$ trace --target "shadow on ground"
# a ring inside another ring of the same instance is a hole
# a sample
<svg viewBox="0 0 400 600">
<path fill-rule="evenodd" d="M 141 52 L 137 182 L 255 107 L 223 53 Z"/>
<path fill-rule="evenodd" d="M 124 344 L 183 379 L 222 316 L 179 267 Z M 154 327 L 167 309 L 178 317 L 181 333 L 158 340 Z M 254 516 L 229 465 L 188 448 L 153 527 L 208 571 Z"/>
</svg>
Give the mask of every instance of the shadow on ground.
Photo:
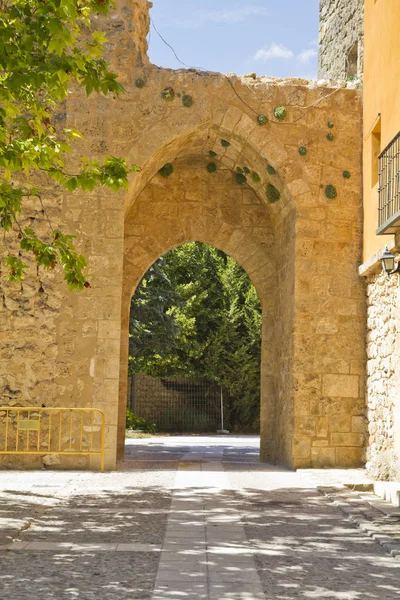
<svg viewBox="0 0 400 600">
<path fill-rule="evenodd" d="M 66 498 L 41 490 L 7 489 L 0 497 L 0 526 L 27 547 L 14 551 L 12 545 L 0 553 L 0 596 L 1 600 L 102 600 L 151 600 L 161 554 L 169 551 L 162 550 L 167 523 L 175 522 L 186 528 L 188 544 L 173 553 L 179 559 L 180 573 L 188 584 L 183 592 L 163 591 L 164 598 L 188 600 L 217 597 L 224 600 L 259 600 L 251 592 L 252 576 L 249 572 L 249 592 L 233 592 L 237 573 L 241 576 L 248 557 L 253 557 L 265 596 L 269 600 L 321 599 L 342 600 L 392 600 L 400 597 L 400 563 L 385 553 L 379 545 L 360 531 L 315 489 L 290 486 L 297 474 L 259 463 L 254 449 L 227 448 L 219 464 L 212 456 L 201 461 L 203 472 L 225 470 L 234 483 L 232 490 L 194 487 L 173 490 L 174 472 L 189 448 L 152 450 L 138 447 L 130 453 L 137 459 L 122 464 L 118 473 L 78 475 L 87 484 L 83 493 L 79 486 Z M 217 595 L 195 593 L 196 581 L 204 571 L 220 574 Z M 239 521 L 243 526 L 248 540 L 239 542 L 234 527 Z M 185 508 L 171 510 L 172 493 L 175 500 L 182 498 Z M 130 544 L 129 551 L 118 544 Z"/>
</svg>

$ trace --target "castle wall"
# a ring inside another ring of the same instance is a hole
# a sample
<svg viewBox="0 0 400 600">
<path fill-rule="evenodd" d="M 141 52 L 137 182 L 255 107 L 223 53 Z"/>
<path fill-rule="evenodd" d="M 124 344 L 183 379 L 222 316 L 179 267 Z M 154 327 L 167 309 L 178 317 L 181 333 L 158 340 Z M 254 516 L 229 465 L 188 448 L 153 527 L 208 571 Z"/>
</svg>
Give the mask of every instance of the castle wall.
<svg viewBox="0 0 400 600">
<path fill-rule="evenodd" d="M 363 72 L 364 38 L 364 0 L 320 0 L 319 50 L 319 57 L 318 78 L 323 79 L 330 79 L 336 81 L 358 78 L 362 80 Z"/>
<path fill-rule="evenodd" d="M 109 155 L 123 156 L 142 169 L 132 176 L 129 189 L 116 195 L 107 190 L 68 193 L 53 187 L 45 197 L 53 222 L 77 237 L 78 247 L 89 260 L 91 288 L 70 294 L 57 271 L 43 272 L 33 262 L 21 286 L 2 282 L 2 306 L 0 364 L 0 390 L 5 404 L 91 407 L 105 412 L 106 468 L 115 468 L 118 437 L 120 454 L 123 458 L 127 385 L 129 305 L 133 291 L 150 265 L 161 255 L 185 241 L 197 240 L 212 244 L 231 255 L 247 271 L 256 288 L 263 310 L 261 441 L 262 459 L 291 466 L 346 466 L 363 464 L 365 437 L 360 425 L 364 413 L 364 289 L 357 273 L 361 249 L 361 104 L 359 91 L 319 86 L 299 80 L 230 77 L 215 73 L 161 69 L 148 64 L 143 37 L 148 22 L 146 1 L 117 2 L 116 18 L 109 22 L 109 58 L 120 74 L 126 90 L 119 98 L 89 97 L 73 89 L 65 106 L 64 125 L 81 131 L 85 138 L 77 143 L 69 168 L 77 164 L 81 155 L 94 159 Z M 39 206 L 31 206 L 26 218 L 34 217 L 40 227 L 48 226 Z M 242 184 L 236 182 L 236 169 L 246 167 L 256 174 Z M 60 457 L 62 466 L 90 466 L 90 460 Z M 168 162 L 175 166 L 171 178 L 162 178 L 157 172 Z M 286 106 L 286 118 L 280 122 L 274 115 L 275 106 Z M 215 152 L 216 172 L 207 171 L 211 151 Z M 21 465 L 20 458 L 5 458 L 6 465 Z M 269 122 L 259 125 L 259 114 L 267 115 Z"/>
</svg>

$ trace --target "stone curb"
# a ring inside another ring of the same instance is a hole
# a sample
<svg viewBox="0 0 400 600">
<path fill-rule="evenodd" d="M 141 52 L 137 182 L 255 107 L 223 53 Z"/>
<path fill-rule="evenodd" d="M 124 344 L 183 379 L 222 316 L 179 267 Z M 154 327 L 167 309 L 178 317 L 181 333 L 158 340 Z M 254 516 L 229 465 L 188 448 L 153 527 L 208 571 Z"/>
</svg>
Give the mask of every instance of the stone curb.
<svg viewBox="0 0 400 600">
<path fill-rule="evenodd" d="M 379 513 L 383 519 L 389 515 L 375 505 L 373 497 L 370 501 L 351 491 L 352 498 L 358 500 L 357 507 L 352 505 L 346 501 L 346 495 L 349 496 L 349 489 L 345 486 L 317 486 L 317 491 L 329 499 L 344 515 L 367 535 L 373 539 L 378 543 L 396 560 L 400 561 L 400 519 L 399 522 L 399 537 L 397 538 L 382 531 L 382 527 L 374 521 L 366 518 L 365 513 L 373 517 L 373 513 Z M 375 499 L 379 504 L 379 498 Z"/>
</svg>

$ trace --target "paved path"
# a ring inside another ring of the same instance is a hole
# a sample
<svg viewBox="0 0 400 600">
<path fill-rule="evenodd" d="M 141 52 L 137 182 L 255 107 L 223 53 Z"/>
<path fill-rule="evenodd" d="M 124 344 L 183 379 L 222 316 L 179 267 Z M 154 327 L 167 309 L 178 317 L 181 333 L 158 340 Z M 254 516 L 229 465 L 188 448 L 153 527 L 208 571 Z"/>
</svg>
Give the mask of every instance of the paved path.
<svg viewBox="0 0 400 600">
<path fill-rule="evenodd" d="M 223 438 L 171 437 L 128 441 L 126 462 L 115 473 L 5 472 L 0 473 L 0 572 L 0 600 L 73 600 L 168 600 L 237 600 L 286 600 L 319 598 L 341 600 L 386 600 L 400 598 L 400 559 L 389 555 L 377 542 L 356 526 L 329 497 L 318 492 L 317 485 L 332 486 L 344 478 L 353 483 L 364 481 L 362 471 L 292 472 L 258 463 L 258 439 L 254 437 Z"/>
</svg>

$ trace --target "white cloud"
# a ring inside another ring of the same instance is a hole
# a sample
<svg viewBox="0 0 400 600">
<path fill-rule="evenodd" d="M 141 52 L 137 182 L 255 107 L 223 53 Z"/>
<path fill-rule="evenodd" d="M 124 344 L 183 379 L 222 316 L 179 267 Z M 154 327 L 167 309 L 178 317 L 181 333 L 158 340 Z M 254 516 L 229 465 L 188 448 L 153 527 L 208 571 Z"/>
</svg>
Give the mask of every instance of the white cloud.
<svg viewBox="0 0 400 600">
<path fill-rule="evenodd" d="M 261 60 L 266 61 L 272 59 L 280 58 L 285 59 L 291 59 L 294 55 L 292 51 L 282 44 L 276 44 L 274 41 L 269 47 L 265 48 L 259 49 L 254 56 L 255 60 Z"/>
<path fill-rule="evenodd" d="M 303 64 L 308 64 L 313 58 L 317 56 L 317 51 L 313 49 L 306 49 L 308 50 L 303 50 L 297 57 L 298 61 Z"/>
</svg>

